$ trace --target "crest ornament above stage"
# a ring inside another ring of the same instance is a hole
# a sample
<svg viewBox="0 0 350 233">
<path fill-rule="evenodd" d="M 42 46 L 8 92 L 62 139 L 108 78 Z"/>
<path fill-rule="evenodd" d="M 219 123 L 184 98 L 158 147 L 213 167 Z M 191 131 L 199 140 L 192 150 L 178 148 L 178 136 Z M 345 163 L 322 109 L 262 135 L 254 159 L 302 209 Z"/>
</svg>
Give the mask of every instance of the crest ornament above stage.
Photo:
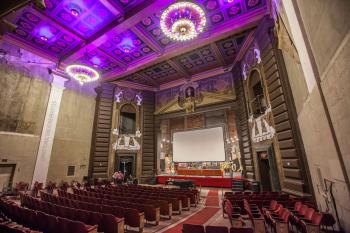
<svg viewBox="0 0 350 233">
<path fill-rule="evenodd" d="M 199 87 L 198 83 L 190 81 L 182 86 L 180 90 L 177 100 L 178 98 L 178 104 L 181 108 L 185 109 L 186 113 L 191 113 L 195 111 L 196 104 L 200 103 L 203 99 L 203 97 L 199 89 Z"/>
</svg>

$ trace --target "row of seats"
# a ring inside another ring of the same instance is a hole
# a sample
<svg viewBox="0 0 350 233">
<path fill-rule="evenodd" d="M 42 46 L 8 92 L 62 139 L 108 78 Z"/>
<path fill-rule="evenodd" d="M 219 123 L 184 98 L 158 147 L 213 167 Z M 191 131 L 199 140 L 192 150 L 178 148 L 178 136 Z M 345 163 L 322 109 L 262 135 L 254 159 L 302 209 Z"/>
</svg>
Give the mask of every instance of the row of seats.
<svg viewBox="0 0 350 233">
<path fill-rule="evenodd" d="M 124 218 L 125 224 L 126 225 L 131 227 L 135 227 L 139 228 L 139 232 L 142 232 L 144 227 L 144 221 L 145 217 L 144 212 L 140 211 L 136 209 L 125 207 L 125 205 L 120 206 L 119 203 L 112 203 L 107 200 L 104 200 L 104 204 L 97 204 L 61 197 L 41 192 L 41 196 L 42 200 L 61 206 L 64 206 L 77 209 L 91 211 L 101 213 L 111 214 L 118 218 Z"/>
<path fill-rule="evenodd" d="M 40 211 L 36 211 L 18 206 L 17 204 L 13 202 L 6 199 L 1 199 L 0 202 L 1 209 L 5 215 L 9 217 L 13 221 L 20 224 L 33 230 L 37 230 L 44 233 L 97 233 L 97 226 L 85 225 L 84 223 L 77 221 L 73 221 L 65 218 L 53 216 Z"/>
<path fill-rule="evenodd" d="M 150 204 L 157 208 L 160 208 L 160 215 L 167 216 L 171 219 L 173 208 L 173 203 L 177 211 L 179 207 L 179 201 L 175 198 L 152 198 L 152 199 L 147 196 L 141 196 L 131 195 L 126 197 L 122 196 L 117 196 L 87 191 L 78 189 L 73 189 L 74 194 L 66 192 L 62 190 L 58 190 L 58 194 L 63 197 L 67 197 L 71 199 L 86 201 L 90 201 L 91 196 L 93 198 L 103 199 L 101 201 L 105 199 L 109 200 L 122 201 L 137 203 Z"/>
<path fill-rule="evenodd" d="M 66 207 L 57 205 L 34 198 L 27 195 L 21 195 L 22 205 L 31 209 L 44 212 L 44 213 L 76 221 L 80 221 L 88 225 L 98 226 L 97 227 L 98 232 L 111 233 L 124 233 L 124 218 L 118 218 L 113 215 L 109 213 L 102 213 Z"/>
<path fill-rule="evenodd" d="M 203 225 L 189 224 L 183 224 L 182 232 L 185 233 L 230 233 L 252 233 L 255 231 L 251 228 L 245 228 L 241 227 L 239 228 L 235 228 L 231 227 L 230 230 L 227 227 L 223 226 L 211 226 L 209 225 L 205 227 Z"/>
<path fill-rule="evenodd" d="M 268 208 L 264 208 L 263 210 L 266 221 L 270 228 L 276 232 L 278 228 L 280 233 L 282 228 L 285 232 L 289 232 L 289 226 L 294 227 L 299 231 L 306 233 L 316 233 L 320 232 L 320 225 L 322 220 L 323 214 L 319 212 L 315 211 L 315 209 L 306 205 L 301 202 L 296 202 L 293 208 L 285 208 L 280 202 L 279 204 L 276 200 L 272 200 Z"/>
<path fill-rule="evenodd" d="M 159 206 L 156 205 L 158 204 L 147 203 L 149 204 L 143 203 L 139 203 L 132 201 L 134 200 L 119 199 L 119 200 L 106 197 L 101 198 L 97 197 L 80 195 L 74 194 L 69 194 L 66 192 L 59 191 L 59 196 L 67 199 L 81 201 L 87 203 L 87 202 L 92 204 L 90 208 L 100 208 L 100 205 L 110 205 L 122 207 L 127 206 L 130 208 L 138 210 L 139 212 L 143 212 L 146 220 L 151 222 L 155 222 L 155 225 L 158 225 L 160 220 L 160 210 Z"/>
<path fill-rule="evenodd" d="M 125 192 L 131 192 L 140 194 L 141 193 L 147 194 L 148 193 L 169 194 L 183 194 L 190 197 L 192 199 L 193 203 L 194 204 L 199 201 L 200 197 L 199 192 L 197 189 L 184 189 L 156 187 L 147 186 L 135 185 L 123 185 L 119 186 L 115 186 L 99 187 L 99 189 L 102 189 L 110 191 Z"/>
<path fill-rule="evenodd" d="M 13 221 L 9 218 L 2 212 L 0 212 L 0 232 L 7 233 L 41 233 L 41 232 L 33 230 L 29 228 L 17 223 Z"/>
<path fill-rule="evenodd" d="M 1 222 L 0 225 L 0 232 L 9 233 L 41 233 L 38 231 L 34 231 L 28 228 L 21 226 L 16 223 L 12 222 Z"/>
<path fill-rule="evenodd" d="M 133 198 L 144 198 L 158 200 L 165 200 L 172 203 L 172 211 L 177 211 L 180 215 L 182 212 L 182 210 L 188 210 L 190 207 L 190 199 L 186 195 L 180 194 L 154 194 L 156 193 L 140 194 L 123 192 L 117 193 L 118 192 L 113 192 L 97 189 L 91 188 L 87 188 L 87 191 L 76 189 L 73 190 L 74 192 L 87 195 L 99 195 L 104 198 L 113 199 L 120 197 Z"/>
<path fill-rule="evenodd" d="M 184 209 L 189 209 L 191 205 L 196 206 L 196 205 L 199 201 L 199 193 L 189 190 L 184 189 L 184 190 L 175 189 L 169 190 L 162 190 L 148 189 L 144 190 L 136 189 L 130 189 L 120 190 L 113 187 L 100 187 L 97 189 L 88 189 L 86 190 L 92 191 L 109 194 L 122 195 L 144 195 L 173 196 L 177 196 L 182 198 L 182 205 Z"/>
</svg>

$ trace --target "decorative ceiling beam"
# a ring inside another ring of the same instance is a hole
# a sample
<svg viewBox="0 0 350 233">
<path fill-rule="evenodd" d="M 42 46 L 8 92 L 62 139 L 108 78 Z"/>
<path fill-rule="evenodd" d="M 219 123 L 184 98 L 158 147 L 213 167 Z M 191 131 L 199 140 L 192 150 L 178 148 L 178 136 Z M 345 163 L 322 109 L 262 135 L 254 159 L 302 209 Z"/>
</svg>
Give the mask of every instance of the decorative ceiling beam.
<svg viewBox="0 0 350 233">
<path fill-rule="evenodd" d="M 118 64 L 118 66 L 119 66 L 123 69 L 121 70 L 126 70 L 127 66 L 127 64 L 126 64 L 120 60 L 111 55 L 103 50 L 99 48 L 96 49 L 103 54 L 105 56 L 109 58 Z"/>
<path fill-rule="evenodd" d="M 160 54 L 163 52 L 163 48 L 152 38 L 146 35 L 150 33 L 148 32 L 146 32 L 141 26 L 137 25 L 131 27 L 131 29 L 136 35 L 137 36 L 148 45 L 151 49 Z"/>
<path fill-rule="evenodd" d="M 157 12 L 158 10 L 163 8 L 167 6 L 175 0 L 148 0 L 141 3 L 134 7 L 124 14 L 122 18 L 118 18 L 114 20 L 109 24 L 103 28 L 99 31 L 95 33 L 89 38 L 85 42 L 85 43 L 73 49 L 69 52 L 62 56 L 62 61 L 68 63 L 74 60 L 87 50 L 90 50 L 99 46 L 113 36 L 121 33 L 127 30 L 141 21 L 146 17 Z"/>
<path fill-rule="evenodd" d="M 44 50 L 33 45 L 28 43 L 22 39 L 15 37 L 7 33 L 5 35 L 1 37 L 1 41 L 5 41 L 11 44 L 28 51 L 41 57 L 56 63 L 57 65 L 58 61 L 58 58 L 51 54 L 47 53 L 48 52 Z"/>
<path fill-rule="evenodd" d="M 251 30 L 253 31 L 249 32 L 243 43 L 243 44 L 240 49 L 232 64 L 230 65 L 232 69 L 236 64 L 236 63 L 240 61 L 246 53 L 254 39 L 254 35 L 256 30 Z"/>
<path fill-rule="evenodd" d="M 136 62 L 131 66 L 129 65 L 126 71 L 121 72 L 119 71 L 110 71 L 104 75 L 104 81 L 116 80 L 135 72 L 148 67 L 169 59 L 184 53 L 189 52 L 193 50 L 230 36 L 252 28 L 258 25 L 261 19 L 265 16 L 266 12 L 266 8 L 260 8 L 255 10 L 241 16 L 235 19 L 230 20 L 225 22 L 221 25 L 215 28 L 207 35 L 203 35 L 194 40 L 187 42 L 186 44 L 182 43 L 174 43 L 165 48 L 162 56 L 158 56 L 155 53 L 149 56 L 149 58 L 141 60 Z"/>
<path fill-rule="evenodd" d="M 106 2 L 107 2 L 113 6 L 113 8 L 114 8 L 122 14 L 124 13 L 124 11 L 123 7 L 119 4 L 118 3 L 117 1 L 111 0 L 100 0 Z"/>
<path fill-rule="evenodd" d="M 172 59 L 167 60 L 167 62 L 179 73 L 186 79 L 191 79 L 191 75 L 176 61 Z"/>
<path fill-rule="evenodd" d="M 100 0 L 101 3 L 116 16 L 122 14 L 122 11 L 109 1 L 107 0 Z"/>
<path fill-rule="evenodd" d="M 130 88 L 141 90 L 156 91 L 159 89 L 151 86 L 150 86 L 142 84 L 132 82 L 123 80 L 117 80 L 119 81 L 114 81 L 110 83 L 114 83 L 118 85 L 118 86 Z"/>
<path fill-rule="evenodd" d="M 198 81 L 207 78 L 222 74 L 228 71 L 225 67 L 219 67 L 217 68 L 216 68 L 199 73 L 192 76 L 191 80 L 194 81 Z M 160 85 L 159 88 L 160 91 L 181 85 L 185 84 L 187 80 L 184 78 L 182 79 L 180 79 L 170 82 Z"/>
<path fill-rule="evenodd" d="M 151 83 L 152 83 L 153 86 L 158 88 L 159 86 L 159 84 L 151 78 L 150 78 L 138 73 L 135 73 L 135 75 Z"/>
<path fill-rule="evenodd" d="M 216 43 L 217 42 L 214 42 L 210 44 L 210 46 L 214 53 L 215 58 L 218 60 L 221 66 L 226 66 L 226 62 L 222 55 L 222 54 Z"/>
</svg>

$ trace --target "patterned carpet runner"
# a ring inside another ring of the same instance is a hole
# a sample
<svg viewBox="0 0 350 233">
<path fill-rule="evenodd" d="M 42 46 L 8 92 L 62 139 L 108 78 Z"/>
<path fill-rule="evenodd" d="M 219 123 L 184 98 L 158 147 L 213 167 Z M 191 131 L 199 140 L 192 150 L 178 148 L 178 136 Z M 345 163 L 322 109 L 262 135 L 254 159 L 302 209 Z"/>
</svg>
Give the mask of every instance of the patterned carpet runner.
<svg viewBox="0 0 350 233">
<path fill-rule="evenodd" d="M 181 233 L 183 224 L 203 224 L 207 222 L 210 219 L 220 210 L 219 206 L 219 202 L 218 191 L 216 190 L 209 190 L 208 194 L 206 199 L 205 206 L 211 206 L 209 207 L 205 207 L 201 210 L 190 217 L 186 220 L 163 232 L 164 233 Z"/>
<path fill-rule="evenodd" d="M 205 205 L 207 206 L 218 207 L 219 205 L 219 203 L 218 190 L 209 190 L 206 200 L 206 201 Z"/>
</svg>

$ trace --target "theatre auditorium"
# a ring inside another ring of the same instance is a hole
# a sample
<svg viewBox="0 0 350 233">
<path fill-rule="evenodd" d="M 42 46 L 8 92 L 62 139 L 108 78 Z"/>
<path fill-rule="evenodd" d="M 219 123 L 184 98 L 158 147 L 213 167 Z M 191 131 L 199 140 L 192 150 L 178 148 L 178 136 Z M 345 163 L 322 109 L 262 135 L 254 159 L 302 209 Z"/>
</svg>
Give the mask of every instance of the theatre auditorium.
<svg viewBox="0 0 350 233">
<path fill-rule="evenodd" d="M 0 7 L 0 233 L 331 233 L 350 233 L 350 0 L 1 0 Z"/>
</svg>

